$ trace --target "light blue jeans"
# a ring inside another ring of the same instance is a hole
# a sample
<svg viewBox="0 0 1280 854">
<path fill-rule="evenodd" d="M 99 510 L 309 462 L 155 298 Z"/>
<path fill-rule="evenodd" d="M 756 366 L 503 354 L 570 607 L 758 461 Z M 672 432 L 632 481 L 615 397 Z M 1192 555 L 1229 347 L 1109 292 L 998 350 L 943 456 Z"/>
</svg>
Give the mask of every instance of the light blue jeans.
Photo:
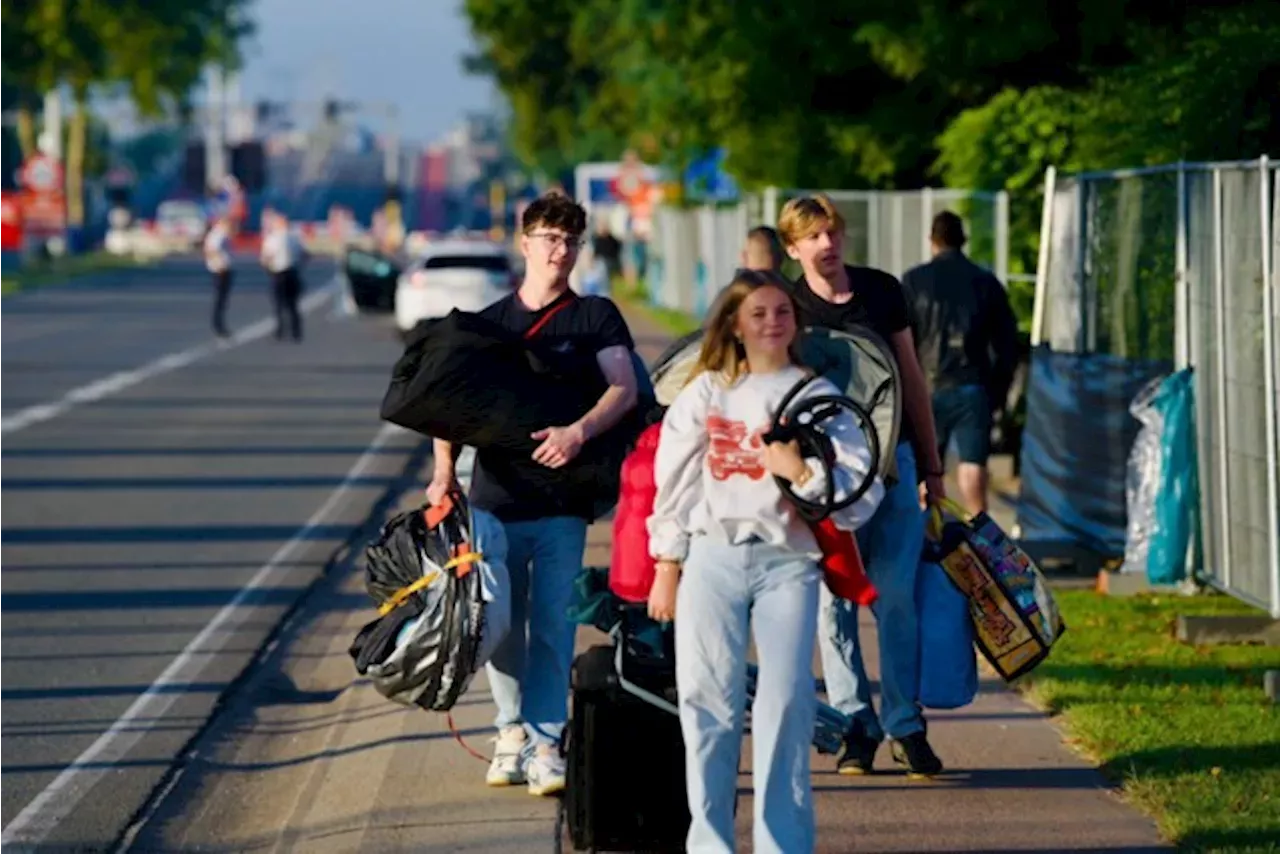
<svg viewBox="0 0 1280 854">
<path fill-rule="evenodd" d="M 834 596 L 822 585 L 819 646 L 829 705 L 863 722 L 869 736 L 881 741 L 886 736 L 900 738 L 925 728 L 918 700 L 919 684 L 919 617 L 914 596 L 925 528 L 925 517 L 919 505 L 915 455 L 909 443 L 903 442 L 895 450 L 899 482 L 887 492 L 876 514 L 855 535 L 867 572 L 879 595 L 871 610 L 875 614 L 880 655 L 880 682 L 881 706 L 878 718 L 871 701 L 871 683 L 866 674 L 858 633 L 858 605 Z"/>
<path fill-rule="evenodd" d="M 759 854 L 805 854 L 814 850 L 815 822 L 811 798 L 810 749 L 816 710 L 811 671 L 818 608 L 819 568 L 807 557 L 757 541 L 736 546 L 699 536 L 692 542 L 678 589 L 675 628 L 676 666 L 680 719 L 686 750 L 686 775 L 692 823 L 686 840 L 689 854 L 734 852 L 734 808 L 746 706 L 746 673 L 749 625 L 753 624 L 760 678 L 752 712 L 754 809 L 754 850 Z"/>
<path fill-rule="evenodd" d="M 567 703 L 576 627 L 566 614 L 573 601 L 575 579 L 582 568 L 587 528 L 586 520 L 570 517 L 557 517 L 504 524 L 508 547 L 507 565 L 511 584 L 511 628 L 486 665 L 491 694 L 498 711 L 495 722 L 498 729 L 523 723 L 534 745 L 556 743 L 561 737 L 568 714 Z"/>
</svg>

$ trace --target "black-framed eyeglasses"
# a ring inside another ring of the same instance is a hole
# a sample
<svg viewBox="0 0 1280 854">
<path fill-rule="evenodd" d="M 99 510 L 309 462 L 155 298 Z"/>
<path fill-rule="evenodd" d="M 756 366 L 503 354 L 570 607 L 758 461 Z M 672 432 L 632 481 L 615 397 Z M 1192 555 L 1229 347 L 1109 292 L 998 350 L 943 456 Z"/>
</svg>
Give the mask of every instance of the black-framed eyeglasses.
<svg viewBox="0 0 1280 854">
<path fill-rule="evenodd" d="M 553 249 L 561 245 L 570 251 L 577 251 L 585 245 L 585 239 L 579 236 L 577 237 L 554 232 L 537 232 L 526 235 L 531 238 L 541 240 Z"/>
</svg>

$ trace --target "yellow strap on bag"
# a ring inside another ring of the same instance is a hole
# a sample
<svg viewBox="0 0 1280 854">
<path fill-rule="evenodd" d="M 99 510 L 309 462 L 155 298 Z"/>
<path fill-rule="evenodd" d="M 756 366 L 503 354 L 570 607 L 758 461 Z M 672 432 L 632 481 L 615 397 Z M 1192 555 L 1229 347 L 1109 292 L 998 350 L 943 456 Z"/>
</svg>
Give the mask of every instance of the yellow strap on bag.
<svg viewBox="0 0 1280 854">
<path fill-rule="evenodd" d="M 952 499 L 946 497 L 931 501 L 929 508 L 929 517 L 926 529 L 927 536 L 932 540 L 936 541 L 940 539 L 944 522 L 943 517 L 944 512 L 952 516 L 967 525 L 972 521 L 973 517 L 964 507 Z"/>
<path fill-rule="evenodd" d="M 432 571 L 409 585 L 396 591 L 392 596 L 379 607 L 379 615 L 384 616 L 402 604 L 414 593 L 431 584 L 439 575 L 439 571 Z"/>
<path fill-rule="evenodd" d="M 396 591 L 390 598 L 379 607 L 379 615 L 384 616 L 405 602 L 412 595 L 433 583 L 440 576 L 440 571 L 432 571 L 409 585 Z M 447 571 L 466 564 L 471 564 L 483 559 L 483 553 L 476 551 L 471 551 L 453 557 L 444 565 L 443 570 Z"/>
<path fill-rule="evenodd" d="M 467 564 L 473 563 L 483 559 L 482 552 L 472 551 L 466 553 L 460 554 L 452 558 L 445 564 L 444 569 L 448 570 Z"/>
</svg>

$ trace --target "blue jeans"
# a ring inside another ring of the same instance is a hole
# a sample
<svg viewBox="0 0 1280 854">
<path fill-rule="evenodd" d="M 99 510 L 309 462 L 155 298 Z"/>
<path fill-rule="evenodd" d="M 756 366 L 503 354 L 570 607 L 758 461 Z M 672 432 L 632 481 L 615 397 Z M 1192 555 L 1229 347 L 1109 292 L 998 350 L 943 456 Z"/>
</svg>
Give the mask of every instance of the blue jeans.
<svg viewBox="0 0 1280 854">
<path fill-rule="evenodd" d="M 681 727 L 686 749 L 686 776 L 692 821 L 686 841 L 689 854 L 734 852 L 734 808 L 746 706 L 746 672 L 749 624 L 754 623 L 759 679 L 752 714 L 754 807 L 754 850 L 759 854 L 806 854 L 814 849 L 815 823 L 811 798 L 810 749 L 816 710 L 811 671 L 821 575 L 815 563 L 803 555 L 758 541 L 738 546 L 700 536 L 692 541 L 678 589 L 675 629 L 677 687 Z"/>
<path fill-rule="evenodd" d="M 881 706 L 879 718 L 871 702 L 870 682 L 866 674 L 858 633 L 858 605 L 834 596 L 822 585 L 819 645 L 829 704 L 863 723 L 869 736 L 881 740 L 887 735 L 896 739 L 925 729 L 919 702 L 919 632 L 915 590 L 926 520 L 919 504 L 915 457 L 910 444 L 903 442 L 895 450 L 899 481 L 887 494 L 873 518 L 857 532 L 857 540 L 869 578 L 880 594 L 871 611 L 875 614 L 880 654 Z"/>
<path fill-rule="evenodd" d="M 511 628 L 486 665 L 490 689 L 498 711 L 494 724 L 500 728 L 523 723 L 534 745 L 559 742 L 568 714 L 567 703 L 576 627 L 566 614 L 573 601 L 575 579 L 582 568 L 587 528 L 586 520 L 570 517 L 553 518 L 504 524 L 508 547 L 507 565 L 511 584 Z"/>
</svg>

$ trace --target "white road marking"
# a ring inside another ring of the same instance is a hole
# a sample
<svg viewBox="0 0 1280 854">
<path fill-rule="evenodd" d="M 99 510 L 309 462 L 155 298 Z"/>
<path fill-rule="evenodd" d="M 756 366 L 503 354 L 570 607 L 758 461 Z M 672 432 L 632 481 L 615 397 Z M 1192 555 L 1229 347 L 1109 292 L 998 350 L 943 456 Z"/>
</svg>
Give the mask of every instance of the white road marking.
<svg viewBox="0 0 1280 854">
<path fill-rule="evenodd" d="M 0 420 L 0 434 L 8 434 L 60 416 L 79 405 L 103 399 L 157 376 L 182 368 L 209 356 L 267 336 L 273 332 L 275 325 L 273 318 L 264 318 L 241 329 L 224 341 L 207 343 L 166 355 L 138 368 L 118 372 L 67 392 L 58 400 L 25 408 Z M 335 297 L 339 283 L 335 280 L 328 285 L 302 298 L 299 303 L 300 312 L 309 313 Z"/>
<path fill-rule="evenodd" d="M 269 559 L 227 605 L 223 607 L 156 679 L 101 736 L 68 766 L 7 825 L 0 836 L 0 846 L 36 846 L 67 817 L 102 778 L 112 773 L 114 768 L 183 694 L 182 687 L 196 682 L 200 672 L 228 638 L 216 638 L 247 616 L 251 608 L 242 606 L 246 599 L 258 589 L 271 586 L 275 576 L 335 508 L 375 459 L 380 448 L 392 437 L 405 431 L 393 425 L 384 425 L 335 490 L 298 532 Z"/>
</svg>

